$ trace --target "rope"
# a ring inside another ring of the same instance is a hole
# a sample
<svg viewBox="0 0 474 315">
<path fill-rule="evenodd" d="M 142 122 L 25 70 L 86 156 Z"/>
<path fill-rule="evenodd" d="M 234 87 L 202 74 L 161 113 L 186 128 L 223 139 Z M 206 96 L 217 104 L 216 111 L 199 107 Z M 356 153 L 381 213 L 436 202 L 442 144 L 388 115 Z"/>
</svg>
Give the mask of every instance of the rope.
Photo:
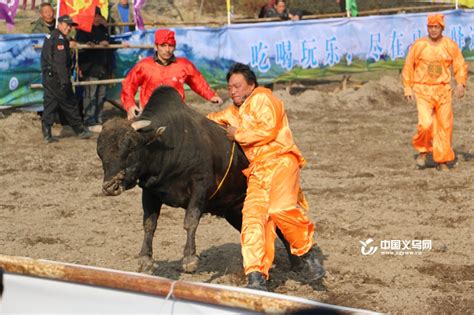
<svg viewBox="0 0 474 315">
<path fill-rule="evenodd" d="M 170 289 L 165 299 L 165 301 L 169 300 L 171 296 L 173 296 L 174 287 L 177 281 L 173 281 L 171 285 Z"/>
<path fill-rule="evenodd" d="M 235 141 L 233 141 L 232 149 L 230 158 L 228 166 L 226 171 L 217 188 L 213 194 L 211 195 L 209 199 L 212 199 L 219 190 L 223 184 L 227 176 L 231 166 L 233 159 L 235 148 Z"/>
<path fill-rule="evenodd" d="M 173 293 L 174 289 L 174 287 L 177 281 L 173 281 L 171 285 L 170 289 L 167 295 L 159 308 L 159 310 L 158 314 L 162 314 L 163 312 L 164 307 L 165 307 L 167 302 L 169 301 L 171 297 L 174 297 Z"/>
</svg>

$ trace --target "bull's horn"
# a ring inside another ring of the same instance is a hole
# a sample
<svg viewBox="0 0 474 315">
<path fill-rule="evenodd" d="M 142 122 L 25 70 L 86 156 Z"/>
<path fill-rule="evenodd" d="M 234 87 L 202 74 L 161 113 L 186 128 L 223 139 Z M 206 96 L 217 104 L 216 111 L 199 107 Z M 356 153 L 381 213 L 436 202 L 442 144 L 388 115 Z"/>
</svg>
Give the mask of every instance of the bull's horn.
<svg viewBox="0 0 474 315">
<path fill-rule="evenodd" d="M 166 126 L 162 126 L 158 128 L 157 128 L 155 132 L 156 136 L 161 136 L 159 135 L 163 134 L 166 129 Z"/>
<path fill-rule="evenodd" d="M 166 128 L 166 126 L 161 126 L 156 129 L 154 135 L 150 138 L 146 144 L 147 145 L 154 143 L 155 141 L 159 141 L 160 140 L 160 136 L 165 132 Z"/>
<path fill-rule="evenodd" d="M 138 120 L 140 121 L 133 122 L 131 125 L 132 128 L 136 131 L 137 131 L 150 125 L 151 123 L 151 121 L 147 120 Z"/>
</svg>

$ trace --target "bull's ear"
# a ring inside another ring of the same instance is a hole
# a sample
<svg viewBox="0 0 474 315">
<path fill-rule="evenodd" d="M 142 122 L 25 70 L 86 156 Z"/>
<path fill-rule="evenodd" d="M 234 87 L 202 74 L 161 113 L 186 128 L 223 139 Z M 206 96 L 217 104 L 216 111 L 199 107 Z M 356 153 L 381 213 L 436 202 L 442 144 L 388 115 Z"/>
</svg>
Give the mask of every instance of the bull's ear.
<svg viewBox="0 0 474 315">
<path fill-rule="evenodd" d="M 137 131 L 144 128 L 149 126 L 151 123 L 151 121 L 147 120 L 138 120 L 140 121 L 133 122 L 131 125 L 132 128 L 136 131 Z"/>
<path fill-rule="evenodd" d="M 154 143 L 156 141 L 160 140 L 161 135 L 165 132 L 166 128 L 166 126 L 162 126 L 157 128 L 151 137 L 147 142 L 146 145 L 148 145 Z"/>
</svg>

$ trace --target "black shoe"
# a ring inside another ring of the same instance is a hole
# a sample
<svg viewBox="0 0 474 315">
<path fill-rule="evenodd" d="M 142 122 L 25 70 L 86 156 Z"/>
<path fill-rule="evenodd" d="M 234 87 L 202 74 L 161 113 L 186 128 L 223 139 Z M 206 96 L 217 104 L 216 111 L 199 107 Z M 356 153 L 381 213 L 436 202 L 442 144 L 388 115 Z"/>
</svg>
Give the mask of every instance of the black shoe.
<svg viewBox="0 0 474 315">
<path fill-rule="evenodd" d="M 311 281 L 315 281 L 320 279 L 324 277 L 326 272 L 320 263 L 316 256 L 315 250 L 313 247 L 310 251 L 302 256 L 301 257 L 303 261 L 303 266 L 302 271 L 305 276 Z"/>
<path fill-rule="evenodd" d="M 50 137 L 46 137 L 44 138 L 46 142 L 46 143 L 50 144 L 48 143 L 58 142 L 59 140 L 59 139 L 53 136 L 48 136 Z"/>
<path fill-rule="evenodd" d="M 92 135 L 92 133 L 88 130 L 83 130 L 83 131 L 77 134 L 77 138 L 78 137 L 81 139 L 87 139 L 91 137 Z"/>
<path fill-rule="evenodd" d="M 48 143 L 57 142 L 58 140 L 57 138 L 52 135 L 51 126 L 49 126 L 43 123 L 42 126 L 42 130 L 43 136 L 46 142 Z"/>
<path fill-rule="evenodd" d="M 264 291 L 268 291 L 266 280 L 263 274 L 259 272 L 255 271 L 256 272 L 252 272 L 247 275 L 248 283 L 246 287 L 246 288 L 259 290 Z"/>
<path fill-rule="evenodd" d="M 92 134 L 88 129 L 88 128 L 82 125 L 74 125 L 76 126 L 71 126 L 74 132 L 78 138 L 83 139 L 87 139 L 91 137 L 92 135 Z"/>
</svg>

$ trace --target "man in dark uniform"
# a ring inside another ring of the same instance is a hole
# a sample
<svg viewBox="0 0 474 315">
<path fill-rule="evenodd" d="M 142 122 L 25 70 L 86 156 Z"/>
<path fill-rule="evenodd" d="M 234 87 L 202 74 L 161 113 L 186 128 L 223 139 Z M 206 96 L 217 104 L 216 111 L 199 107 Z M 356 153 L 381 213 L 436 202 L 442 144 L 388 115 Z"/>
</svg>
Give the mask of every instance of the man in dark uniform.
<svg viewBox="0 0 474 315">
<path fill-rule="evenodd" d="M 44 94 L 44 109 L 42 117 L 42 129 L 45 140 L 49 143 L 58 140 L 52 136 L 51 128 L 54 122 L 54 116 L 57 111 L 61 110 L 64 117 L 79 138 L 85 139 L 91 137 L 91 133 L 83 126 L 81 119 L 77 102 L 72 87 L 71 78 L 72 60 L 70 50 L 69 41 L 67 37 L 73 26 L 78 26 L 68 15 L 64 15 L 58 18 L 58 28 L 46 36 L 41 53 L 41 64 Z"/>
</svg>

